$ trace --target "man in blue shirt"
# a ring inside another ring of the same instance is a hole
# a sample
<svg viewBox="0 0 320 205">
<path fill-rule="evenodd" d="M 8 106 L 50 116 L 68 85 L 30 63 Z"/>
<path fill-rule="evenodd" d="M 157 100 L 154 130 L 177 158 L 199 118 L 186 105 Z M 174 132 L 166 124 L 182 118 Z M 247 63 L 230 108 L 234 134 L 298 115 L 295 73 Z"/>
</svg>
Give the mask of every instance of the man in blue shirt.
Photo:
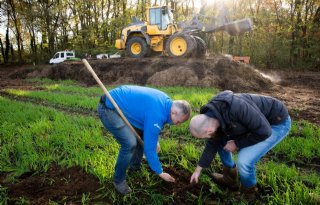
<svg viewBox="0 0 320 205">
<path fill-rule="evenodd" d="M 121 118 L 110 101 L 106 97 L 105 95 L 101 97 L 98 107 L 99 116 L 105 128 L 111 132 L 120 145 L 120 148 L 115 168 L 113 183 L 117 191 L 122 194 L 129 194 L 131 190 L 126 181 L 126 171 L 128 167 L 132 170 L 139 170 L 141 167 L 141 162 L 144 151 L 149 167 L 164 180 L 172 183 L 176 180 L 163 170 L 156 151 L 160 149 L 158 139 L 159 134 L 162 128 L 166 123 L 175 125 L 179 125 L 189 119 L 191 111 L 189 103 L 183 100 L 177 100 L 173 101 L 164 93 L 156 89 L 138 86 L 134 86 L 124 85 L 111 90 L 110 94 L 130 123 L 138 132 L 142 137 L 144 141 L 144 148 L 139 144 L 134 134 Z"/>
</svg>

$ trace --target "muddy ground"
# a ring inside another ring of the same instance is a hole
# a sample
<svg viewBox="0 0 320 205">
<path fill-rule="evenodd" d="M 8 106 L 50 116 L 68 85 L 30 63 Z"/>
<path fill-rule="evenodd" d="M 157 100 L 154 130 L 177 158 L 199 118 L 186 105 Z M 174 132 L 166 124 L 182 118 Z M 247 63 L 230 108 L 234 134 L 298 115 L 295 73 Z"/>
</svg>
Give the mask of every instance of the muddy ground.
<svg viewBox="0 0 320 205">
<path fill-rule="evenodd" d="M 69 205 L 71 201 L 75 204 L 81 204 L 81 201 L 83 194 L 95 193 L 101 186 L 98 179 L 94 176 L 87 173 L 80 167 L 63 168 L 56 165 L 52 165 L 47 172 L 43 173 L 28 172 L 21 175 L 16 183 L 8 183 L 2 182 L 8 189 L 8 193 L 11 199 L 18 199 L 23 196 L 29 200 L 33 204 L 40 205 L 49 203 L 49 200 L 63 204 L 63 203 L 67 202 Z M 9 204 L 14 204 L 17 202 L 14 200 L 9 200 Z"/>
<path fill-rule="evenodd" d="M 274 96 L 284 101 L 288 107 L 293 120 L 306 120 L 320 126 L 320 72 L 298 72 L 290 70 L 278 71 L 265 70 L 261 72 L 250 66 L 232 61 L 221 56 L 209 59 L 177 59 L 157 58 L 135 59 L 126 58 L 102 60 L 94 60 L 89 62 L 103 83 L 107 85 L 114 85 L 126 83 L 144 85 L 167 86 L 185 86 L 216 87 L 222 90 L 228 89 L 237 92 L 250 92 Z M 84 193 L 95 193 L 101 186 L 96 178 L 86 173 L 79 167 L 74 167 L 67 169 L 54 165 L 45 173 L 27 173 L 21 176 L 16 183 L 6 184 L 4 173 L 0 174 L 0 182 L 6 186 L 10 197 L 17 198 L 24 196 L 30 199 L 33 204 L 47 204 L 49 199 L 69 204 L 80 204 Z M 25 79 L 36 77 L 49 78 L 56 80 L 72 79 L 78 81 L 85 86 L 97 85 L 95 81 L 85 68 L 82 62 L 68 62 L 57 65 L 29 66 L 0 67 L 0 90 L 7 88 L 36 89 L 36 84 L 25 81 Z M 156 191 L 165 194 L 175 194 L 177 200 L 183 202 L 183 192 L 190 190 L 197 194 L 201 188 L 197 185 L 189 185 L 189 177 L 181 171 L 169 168 L 168 172 L 181 178 L 174 186 L 163 186 Z M 5 94 L 1 91 L 0 96 Z"/>
</svg>

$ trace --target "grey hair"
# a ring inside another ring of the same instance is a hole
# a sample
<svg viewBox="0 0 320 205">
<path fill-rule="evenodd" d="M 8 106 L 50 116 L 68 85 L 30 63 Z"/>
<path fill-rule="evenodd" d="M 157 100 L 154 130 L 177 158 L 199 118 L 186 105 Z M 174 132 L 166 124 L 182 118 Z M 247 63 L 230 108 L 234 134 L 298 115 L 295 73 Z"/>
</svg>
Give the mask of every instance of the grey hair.
<svg viewBox="0 0 320 205">
<path fill-rule="evenodd" d="M 179 112 L 179 114 L 185 115 L 189 116 L 187 117 L 189 118 L 191 114 L 191 107 L 189 103 L 187 101 L 183 100 L 174 100 L 172 106 L 176 108 L 177 108 L 177 109 Z"/>
</svg>

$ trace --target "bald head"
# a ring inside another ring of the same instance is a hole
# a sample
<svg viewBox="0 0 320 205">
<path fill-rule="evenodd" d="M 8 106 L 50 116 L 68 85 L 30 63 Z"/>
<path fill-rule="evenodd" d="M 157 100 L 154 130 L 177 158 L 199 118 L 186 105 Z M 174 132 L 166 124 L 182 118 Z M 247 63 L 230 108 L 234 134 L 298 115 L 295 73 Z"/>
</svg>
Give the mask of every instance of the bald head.
<svg viewBox="0 0 320 205">
<path fill-rule="evenodd" d="M 210 138 L 212 134 L 216 131 L 219 126 L 219 122 L 216 119 L 208 117 L 209 116 L 202 114 L 201 114 L 194 116 L 191 120 L 189 126 L 191 134 L 195 137 L 200 138 Z"/>
</svg>

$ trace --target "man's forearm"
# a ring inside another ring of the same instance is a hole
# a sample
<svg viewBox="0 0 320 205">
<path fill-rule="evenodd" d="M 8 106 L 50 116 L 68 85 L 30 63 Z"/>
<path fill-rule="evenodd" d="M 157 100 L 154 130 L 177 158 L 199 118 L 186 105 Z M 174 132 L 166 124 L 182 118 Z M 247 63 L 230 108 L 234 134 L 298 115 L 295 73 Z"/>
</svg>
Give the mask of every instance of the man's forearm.
<svg viewBox="0 0 320 205">
<path fill-rule="evenodd" d="M 210 166 L 210 164 L 214 158 L 217 152 L 218 148 L 218 144 L 219 142 L 217 140 L 209 139 L 207 142 L 206 146 L 204 150 L 198 163 L 198 165 L 204 168 L 206 168 Z"/>
<path fill-rule="evenodd" d="M 203 168 L 199 165 L 198 164 L 195 170 L 195 172 L 196 172 L 200 173 L 201 172 Z"/>
</svg>

